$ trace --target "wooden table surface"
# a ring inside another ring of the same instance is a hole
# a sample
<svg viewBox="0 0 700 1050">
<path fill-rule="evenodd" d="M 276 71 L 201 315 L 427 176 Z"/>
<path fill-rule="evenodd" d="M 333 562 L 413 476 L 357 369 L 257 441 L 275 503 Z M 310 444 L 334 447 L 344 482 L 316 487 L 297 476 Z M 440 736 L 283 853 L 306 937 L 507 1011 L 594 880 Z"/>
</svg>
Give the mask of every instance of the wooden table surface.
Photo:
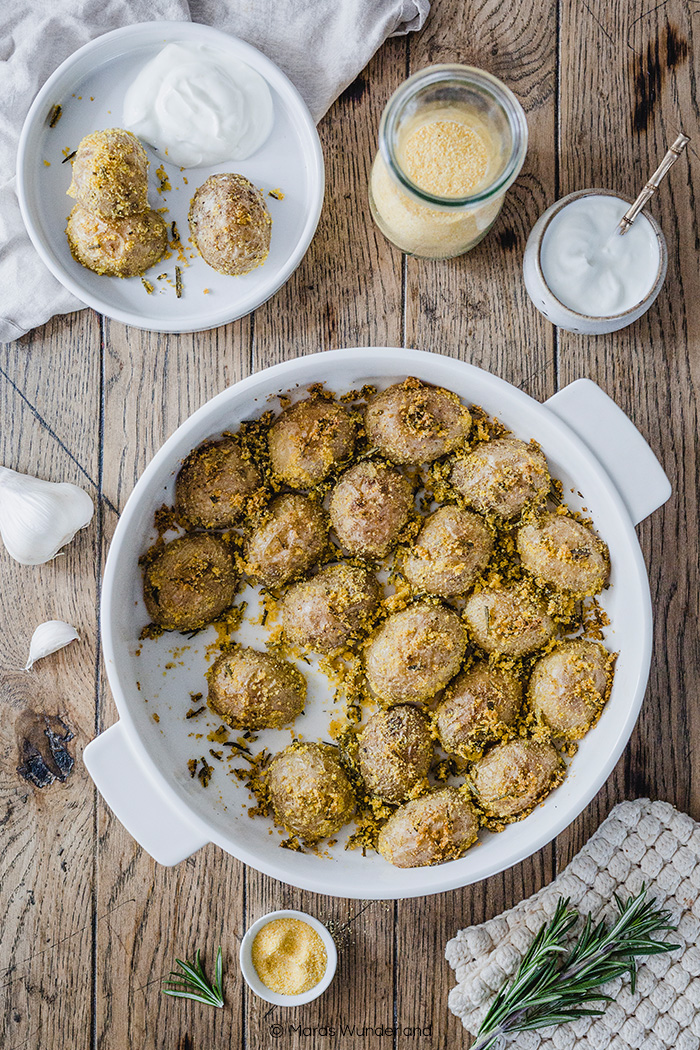
<svg viewBox="0 0 700 1050">
<path fill-rule="evenodd" d="M 327 198 L 318 231 L 305 259 L 286 287 L 253 315 L 214 332 L 170 337 L 132 330 L 87 310 L 56 320 L 0 351 L 1 462 L 13 468 L 85 486 L 98 504 L 94 521 L 56 562 L 37 568 L 21 567 L 0 550 L 2 621 L 0 724 L 0 1044 L 4 1050 L 212 1050 L 303 1047 L 386 1048 L 466 1046 L 469 1040 L 446 1006 L 452 979 L 443 955 L 446 941 L 459 927 L 493 916 L 552 880 L 619 799 L 642 796 L 665 799 L 700 819 L 700 647 L 698 627 L 698 386 L 700 382 L 700 244 L 693 179 L 700 174 L 695 150 L 681 160 L 651 206 L 669 241 L 669 268 L 665 287 L 647 316 L 616 336 L 580 337 L 555 330 L 534 310 L 524 291 L 520 267 L 526 238 L 538 215 L 559 196 L 581 187 L 604 186 L 634 195 L 681 126 L 698 141 L 696 30 L 700 30 L 698 0 L 538 0 L 437 0 L 422 33 L 389 41 L 320 123 L 327 170 Z M 434 897 L 393 903 L 335 900 L 285 887 L 210 846 L 172 870 L 158 866 L 139 848 L 99 798 L 79 758 L 86 742 L 117 719 L 98 648 L 100 572 L 117 517 L 144 467 L 167 436 L 209 397 L 253 371 L 297 355 L 346 345 L 414 346 L 462 359 L 494 372 L 541 401 L 582 375 L 599 383 L 633 419 L 660 459 L 674 485 L 672 500 L 639 528 L 657 622 L 652 670 L 643 710 L 629 745 L 604 789 L 569 830 L 526 862 L 484 883 Z M 381 110 L 404 76 L 431 63 L 456 61 L 483 67 L 505 80 L 526 109 L 531 141 L 524 168 L 491 235 L 468 255 L 446 263 L 407 258 L 387 244 L 370 221 L 366 184 Z M 300 907 L 349 926 L 337 978 L 324 998 L 304 1008 L 282 1012 L 246 993 L 237 963 L 238 940 L 252 919 L 278 907 Z M 165 998 L 158 987 L 175 959 L 200 948 L 209 960 L 221 941 L 225 960 L 225 1011 Z M 34 788 L 17 774 L 25 740 L 41 736 L 44 715 L 59 716 L 74 734 L 75 769 L 65 782 Z M 82 640 L 27 674 L 20 672 L 34 625 L 49 617 L 77 624 Z M 322 1026 L 355 1026 L 335 1038 Z"/>
</svg>

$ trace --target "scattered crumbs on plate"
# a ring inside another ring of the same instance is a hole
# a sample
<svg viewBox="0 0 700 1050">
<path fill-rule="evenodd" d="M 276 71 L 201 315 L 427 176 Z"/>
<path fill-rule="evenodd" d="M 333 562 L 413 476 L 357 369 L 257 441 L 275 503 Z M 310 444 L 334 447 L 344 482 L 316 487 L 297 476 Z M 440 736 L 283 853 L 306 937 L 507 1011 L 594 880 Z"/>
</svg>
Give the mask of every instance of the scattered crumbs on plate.
<svg viewBox="0 0 700 1050">
<path fill-rule="evenodd" d="M 149 281 L 142 277 L 141 279 L 144 287 L 149 295 L 154 293 L 155 289 L 153 284 Z"/>
<path fill-rule="evenodd" d="M 188 181 L 187 177 L 183 175 L 183 183 L 186 185 L 188 185 Z"/>
<path fill-rule="evenodd" d="M 176 265 L 175 270 L 175 285 L 176 295 L 177 299 L 182 298 L 183 292 L 182 271 L 180 267 Z M 176 228 L 174 221 L 173 223 L 173 227 Z"/>
<path fill-rule="evenodd" d="M 279 188 L 274 189 L 269 191 L 268 196 L 280 201 L 284 199 L 285 195 L 283 191 Z"/>
<path fill-rule="evenodd" d="M 43 162 L 44 166 L 49 167 L 51 166 L 51 162 L 46 159 L 44 159 Z"/>
<path fill-rule="evenodd" d="M 187 763 L 188 769 L 192 778 L 196 775 L 196 771 L 198 760 L 196 759 L 190 759 Z"/>
<path fill-rule="evenodd" d="M 160 722 L 160 719 L 158 714 L 157 713 L 153 713 L 152 717 L 155 722 L 158 723 Z"/>
<path fill-rule="evenodd" d="M 47 121 L 49 128 L 54 128 L 62 116 L 62 108 L 59 104 L 55 104 L 48 113 Z"/>
<path fill-rule="evenodd" d="M 204 288 L 203 290 L 203 294 L 205 295 L 210 294 L 210 289 L 208 288 Z"/>
<path fill-rule="evenodd" d="M 91 103 L 93 100 L 94 102 L 94 98 L 92 95 L 90 98 Z"/>
<path fill-rule="evenodd" d="M 214 771 L 214 767 L 209 764 L 203 756 L 200 760 L 202 764 L 202 768 L 198 771 L 197 776 L 204 788 L 208 787 L 210 781 Z"/>
<path fill-rule="evenodd" d="M 169 192 L 172 188 L 168 175 L 162 163 L 156 170 L 156 174 L 159 180 L 158 193 Z"/>
<path fill-rule="evenodd" d="M 185 717 L 188 719 L 193 718 L 197 716 L 207 709 L 205 704 L 196 709 L 192 708 L 187 711 Z"/>
</svg>

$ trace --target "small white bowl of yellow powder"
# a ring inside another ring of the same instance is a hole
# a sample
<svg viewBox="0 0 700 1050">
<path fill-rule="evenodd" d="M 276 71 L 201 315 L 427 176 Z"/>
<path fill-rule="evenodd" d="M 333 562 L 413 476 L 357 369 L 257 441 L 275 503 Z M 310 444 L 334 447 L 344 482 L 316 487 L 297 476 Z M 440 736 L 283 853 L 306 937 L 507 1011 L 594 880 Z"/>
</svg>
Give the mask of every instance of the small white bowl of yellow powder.
<svg viewBox="0 0 700 1050">
<path fill-rule="evenodd" d="M 310 1002 L 320 996 L 332 982 L 337 966 L 337 952 L 333 938 L 321 922 L 301 911 L 281 910 L 267 914 L 256 921 L 245 934 L 240 947 L 240 963 L 244 978 L 254 993 L 271 1004 L 283 1006 L 296 1006 Z"/>
</svg>

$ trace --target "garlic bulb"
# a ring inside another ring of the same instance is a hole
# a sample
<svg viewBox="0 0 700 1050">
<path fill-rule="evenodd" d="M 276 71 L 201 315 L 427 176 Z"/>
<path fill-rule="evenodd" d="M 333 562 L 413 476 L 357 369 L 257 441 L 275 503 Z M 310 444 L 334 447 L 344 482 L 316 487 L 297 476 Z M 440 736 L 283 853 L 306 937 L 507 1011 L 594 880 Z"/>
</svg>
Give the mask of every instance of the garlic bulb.
<svg viewBox="0 0 700 1050">
<path fill-rule="evenodd" d="M 10 556 L 22 564 L 29 565 L 43 564 L 55 557 L 59 550 L 71 540 L 78 530 L 88 525 L 94 513 L 93 501 L 85 491 L 70 483 L 53 483 L 0 466 L 0 534 Z"/>
<path fill-rule="evenodd" d="M 57 620 L 50 620 L 39 625 L 34 632 L 30 644 L 29 658 L 24 670 L 29 671 L 37 661 L 60 650 L 74 640 L 78 640 L 79 636 L 74 627 L 66 622 Z"/>
</svg>

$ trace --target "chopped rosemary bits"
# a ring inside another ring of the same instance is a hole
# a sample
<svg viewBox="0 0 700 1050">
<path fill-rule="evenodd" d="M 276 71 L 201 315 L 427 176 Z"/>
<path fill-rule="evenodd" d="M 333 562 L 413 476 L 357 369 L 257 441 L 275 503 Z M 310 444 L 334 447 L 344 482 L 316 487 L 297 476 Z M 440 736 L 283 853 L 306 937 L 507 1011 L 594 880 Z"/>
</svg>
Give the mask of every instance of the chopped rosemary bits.
<svg viewBox="0 0 700 1050">
<path fill-rule="evenodd" d="M 181 299 L 183 292 L 182 271 L 180 267 L 176 265 L 175 270 L 175 281 L 176 297 Z M 175 228 L 175 224 L 173 221 L 173 228 Z"/>
<path fill-rule="evenodd" d="M 53 128 L 56 126 L 62 115 L 62 109 L 61 105 L 57 104 L 52 107 L 49 113 L 47 120 L 49 128 Z"/>
<path fill-rule="evenodd" d="M 61 163 L 63 164 L 74 159 L 77 153 L 77 150 L 74 150 L 68 154 L 62 161 Z"/>
<path fill-rule="evenodd" d="M 154 293 L 155 289 L 153 284 L 149 281 L 142 277 L 141 279 L 144 287 L 149 295 Z"/>
</svg>

